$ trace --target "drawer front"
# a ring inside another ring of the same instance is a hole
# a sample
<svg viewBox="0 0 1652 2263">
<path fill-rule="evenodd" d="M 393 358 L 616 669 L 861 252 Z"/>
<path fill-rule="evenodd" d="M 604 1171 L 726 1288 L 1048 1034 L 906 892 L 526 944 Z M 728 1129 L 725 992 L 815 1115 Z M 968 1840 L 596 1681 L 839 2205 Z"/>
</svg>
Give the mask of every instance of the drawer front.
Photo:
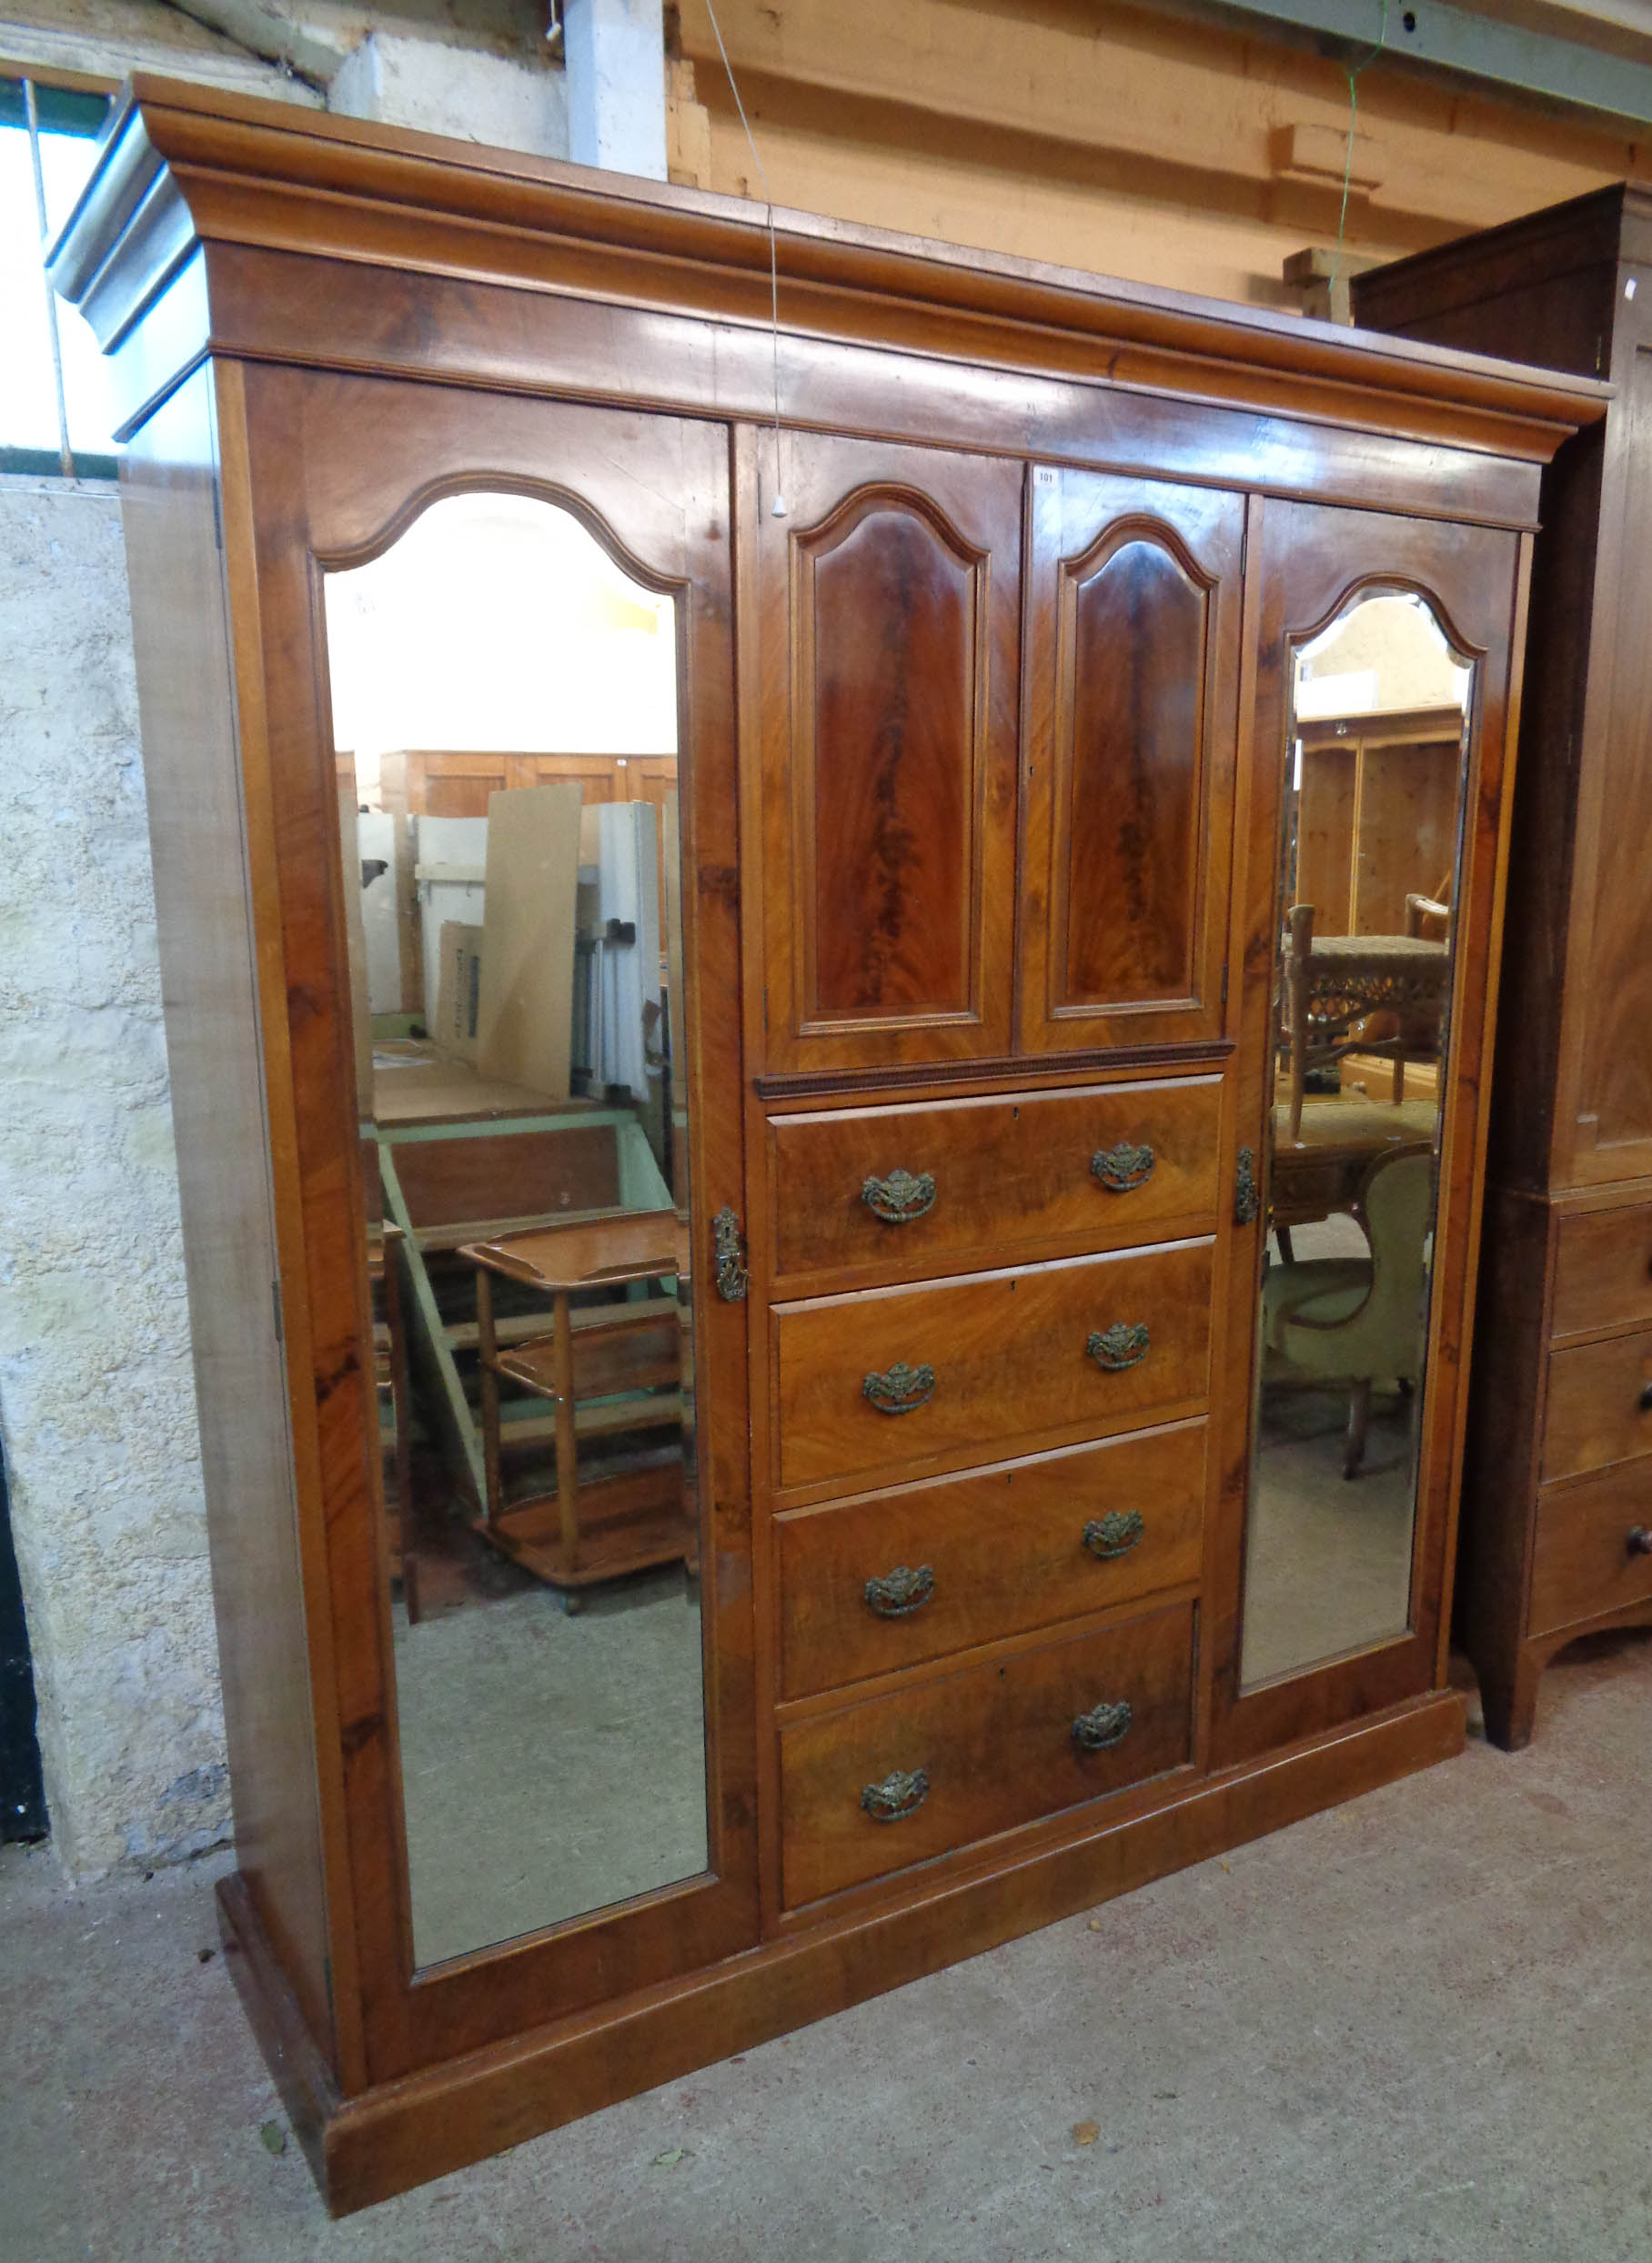
<svg viewBox="0 0 1652 2263">
<path fill-rule="evenodd" d="M 1182 1082 L 1133 1083 L 1079 1091 L 862 1110 L 770 1120 L 776 1208 L 775 1272 L 778 1278 L 872 1268 L 912 1270 L 983 1250 L 997 1254 L 1063 1239 L 1140 1242 L 1163 1221 L 1208 1221 L 1215 1212 L 1221 1080 L 1210 1077 Z"/>
<path fill-rule="evenodd" d="M 1002 1459 L 1016 1440 L 1081 1424 L 1100 1431 L 1157 1408 L 1202 1399 L 1207 1391 L 1213 1244 L 1206 1239 L 844 1298 L 775 1307 L 779 1388 L 781 1483 L 789 1486 L 831 1481 L 947 1455 Z"/>
<path fill-rule="evenodd" d="M 1641 1461 L 1593 1479 L 1585 1484 L 1539 1494 L 1528 1633 L 1537 1636 L 1581 1620 L 1652 1600 L 1652 1554 L 1644 1554 L 1631 1536 L 1637 1532 L 1652 1533 L 1652 1462 Z"/>
<path fill-rule="evenodd" d="M 1087 1635 L 1029 1650 L 781 1730 L 781 1755 L 784 1901 L 793 1907 L 1144 1779 L 1187 1762 L 1191 1748 L 1194 1606 L 1186 1604 Z M 1074 1733 L 1081 1716 L 1087 1719 L 1100 1749 L 1085 1749 Z"/>
<path fill-rule="evenodd" d="M 1201 1576 L 1206 1425 L 1200 1422 L 1034 1457 L 961 1476 L 789 1514 L 777 1522 L 781 1582 L 782 1693 L 787 1699 L 807 1695 L 1195 1581 Z"/>
<path fill-rule="evenodd" d="M 1556 1333 L 1644 1323 L 1652 1325 L 1652 1205 L 1637 1205 L 1562 1217 L 1557 1234 L 1553 1330 Z"/>
<path fill-rule="evenodd" d="M 1583 1473 L 1652 1451 L 1652 1333 L 1640 1333 L 1551 1353 L 1542 1462 L 1542 1478 L 1551 1480 Z"/>
</svg>

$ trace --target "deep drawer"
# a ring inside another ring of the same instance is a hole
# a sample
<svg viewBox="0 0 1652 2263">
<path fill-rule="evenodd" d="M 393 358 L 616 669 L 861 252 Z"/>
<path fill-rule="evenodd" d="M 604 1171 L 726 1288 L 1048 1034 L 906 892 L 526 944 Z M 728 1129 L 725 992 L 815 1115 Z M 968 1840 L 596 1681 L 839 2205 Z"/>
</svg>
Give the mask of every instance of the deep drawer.
<svg viewBox="0 0 1652 2263">
<path fill-rule="evenodd" d="M 1541 1473 L 1546 1481 L 1577 1474 L 1652 1451 L 1652 1333 L 1643 1332 L 1551 1353 Z"/>
<path fill-rule="evenodd" d="M 1652 1324 L 1652 1206 L 1636 1205 L 1563 1217 L 1557 1230 L 1554 1305 L 1551 1324 L 1555 1333 L 1644 1323 Z"/>
<path fill-rule="evenodd" d="M 1141 1242 L 1163 1222 L 1204 1222 L 1214 1216 L 1221 1080 L 1203 1079 L 1124 1084 L 1088 1090 L 771 1119 L 769 1129 L 776 1197 L 775 1277 L 951 1263 L 979 1250 L 999 1254 L 1063 1240 Z"/>
<path fill-rule="evenodd" d="M 1205 1474 L 1205 1424 L 1200 1422 L 1004 1463 L 983 1471 L 791 1514 L 777 1523 L 781 1587 L 782 1695 L 793 1699 L 1059 1622 L 1200 1578 Z"/>
<path fill-rule="evenodd" d="M 1652 1531 L 1652 1462 L 1643 1461 L 1613 1470 L 1583 1484 L 1538 1494 L 1528 1633 L 1536 1635 L 1640 1603 L 1652 1596 L 1652 1554 L 1641 1553 L 1629 1537 L 1637 1529 Z"/>
<path fill-rule="evenodd" d="M 1192 1747 L 1193 1605 L 1184 1604 L 1095 1633 L 1032 1649 L 785 1728 L 781 1736 L 783 1896 L 793 1907 L 1184 1764 Z M 1101 1749 L 1084 1749 L 1074 1732 L 1084 1717 Z"/>
<path fill-rule="evenodd" d="M 1213 1244 L 1201 1240 L 896 1289 L 775 1307 L 781 1484 L 801 1485 L 968 1453 L 1001 1459 L 1017 1440 L 1084 1424 L 1101 1432 L 1155 1409 L 1201 1400 L 1207 1390 Z"/>
</svg>

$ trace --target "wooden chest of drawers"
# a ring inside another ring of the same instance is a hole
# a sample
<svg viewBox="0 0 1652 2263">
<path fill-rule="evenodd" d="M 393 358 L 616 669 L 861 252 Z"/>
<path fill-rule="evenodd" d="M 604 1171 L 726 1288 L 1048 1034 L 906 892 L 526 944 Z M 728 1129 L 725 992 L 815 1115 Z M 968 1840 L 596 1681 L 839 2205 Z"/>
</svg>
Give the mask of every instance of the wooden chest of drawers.
<svg viewBox="0 0 1652 2263">
<path fill-rule="evenodd" d="M 1553 1654 L 1582 1633 L 1652 1615 L 1652 1204 L 1607 1189 L 1558 1202 L 1505 1192 L 1489 1199 L 1485 1287 L 1503 1322 L 1478 1362 L 1471 1413 L 1471 1468 L 1465 1503 L 1463 1634 L 1480 1677 L 1488 1733 L 1508 1747 L 1523 1745 L 1532 1734 L 1539 1676 Z"/>
</svg>

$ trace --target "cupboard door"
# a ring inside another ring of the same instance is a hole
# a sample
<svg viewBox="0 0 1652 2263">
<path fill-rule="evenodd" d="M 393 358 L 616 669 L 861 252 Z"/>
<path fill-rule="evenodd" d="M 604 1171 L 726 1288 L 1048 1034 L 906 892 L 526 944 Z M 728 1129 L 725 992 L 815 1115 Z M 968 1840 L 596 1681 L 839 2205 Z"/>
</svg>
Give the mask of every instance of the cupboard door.
<svg viewBox="0 0 1652 2263">
<path fill-rule="evenodd" d="M 739 912 L 726 877 L 736 855 L 729 432 L 707 422 L 258 365 L 225 392 L 227 540 L 252 589 L 268 737 L 244 752 L 262 933 L 289 1006 L 270 1106 L 296 1163 L 281 1268 L 304 1514 L 326 1558 L 315 1641 L 318 1755 L 336 1820 L 334 1997 L 360 2033 L 361 2074 L 383 2082 L 735 1953 L 758 1933 L 746 1304 L 719 1293 L 712 1219 L 741 1197 Z M 383 764 L 422 724 L 443 749 L 464 731 L 499 776 L 468 851 L 482 865 L 473 1056 L 438 1049 L 376 1009 L 369 891 L 382 886 Z M 398 1361 L 397 1328 L 420 1383 L 420 1450 L 397 1467 L 393 1529 L 372 1346 Z M 579 749 L 594 716 L 653 773 L 659 801 L 592 791 L 589 752 L 559 777 L 552 748 Z M 596 1591 L 599 1608 L 566 1616 L 558 1601 Z"/>
<path fill-rule="evenodd" d="M 1040 466 L 1032 471 L 1025 749 L 1026 852 L 1020 914 L 1022 971 L 1021 1044 L 1029 1051 L 1210 1041 L 1222 1032 L 1239 672 L 1240 574 L 1245 505 L 1238 495 Z"/>
<path fill-rule="evenodd" d="M 773 516 L 766 466 L 761 510 L 754 496 L 762 692 L 750 686 L 747 713 L 761 711 L 768 1067 L 795 1071 L 1006 1054 L 1010 1048 L 1022 468 L 1012 463 L 831 437 L 789 436 L 782 457 L 788 516 Z"/>
</svg>

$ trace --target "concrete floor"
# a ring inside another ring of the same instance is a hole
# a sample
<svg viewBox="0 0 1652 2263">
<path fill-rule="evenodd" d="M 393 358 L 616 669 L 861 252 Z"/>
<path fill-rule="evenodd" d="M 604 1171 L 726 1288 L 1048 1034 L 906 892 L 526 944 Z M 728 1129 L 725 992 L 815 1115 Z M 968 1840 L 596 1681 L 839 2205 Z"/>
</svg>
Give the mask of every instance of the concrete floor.
<svg viewBox="0 0 1652 2263">
<path fill-rule="evenodd" d="M 214 1946 L 209 1866 L 68 1893 L 45 1853 L 0 1855 L 0 2255 L 8 2262 L 290 2263 L 301 2258 L 544 2258 L 559 2263 L 1640 2263 L 1652 2253 L 1652 2168 L 1645 2127 L 1652 2049 L 1651 1805 L 1652 1639 L 1623 1636 L 1570 1655 L 1546 1680 L 1536 1745 L 1516 1757 L 1475 1744 L 1463 1758 L 648 2096 L 336 2226 L 326 2221 L 295 2144 L 279 2152 L 280 2112 Z"/>
</svg>

